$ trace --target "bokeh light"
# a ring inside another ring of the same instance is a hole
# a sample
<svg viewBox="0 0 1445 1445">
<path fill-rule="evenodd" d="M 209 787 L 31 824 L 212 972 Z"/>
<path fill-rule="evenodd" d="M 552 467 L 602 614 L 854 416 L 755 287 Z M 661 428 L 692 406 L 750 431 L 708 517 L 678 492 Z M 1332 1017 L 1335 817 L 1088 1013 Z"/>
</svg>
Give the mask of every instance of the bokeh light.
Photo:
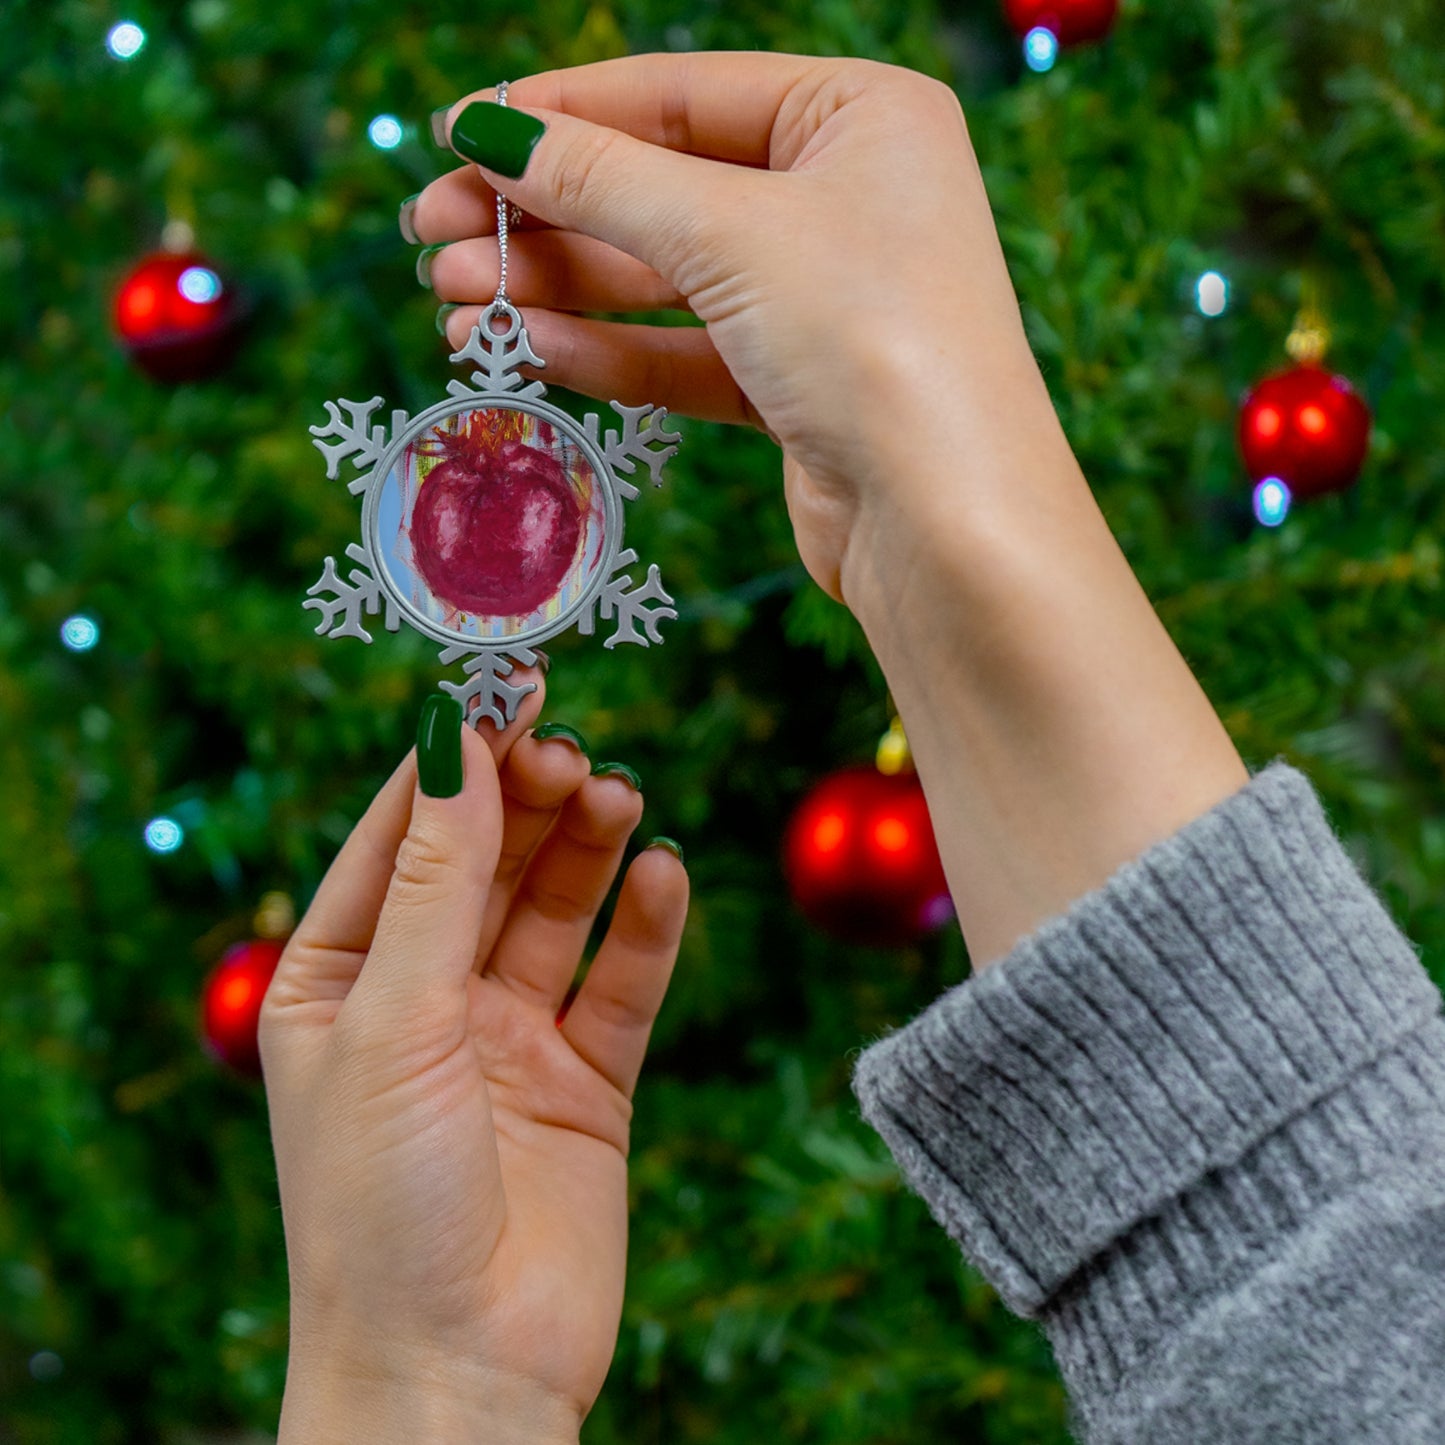
<svg viewBox="0 0 1445 1445">
<path fill-rule="evenodd" d="M 1288 514 L 1292 500 L 1289 486 L 1280 478 L 1268 477 L 1261 481 L 1254 490 L 1253 501 L 1255 515 L 1260 524 L 1269 527 L 1279 526 Z"/>
<path fill-rule="evenodd" d="M 146 34 L 140 26 L 130 21 L 122 21 L 111 28 L 106 37 L 106 48 L 113 57 L 122 60 L 132 59 L 142 50 L 146 42 Z"/>
<path fill-rule="evenodd" d="M 1029 32 L 1024 41 L 1024 51 L 1026 62 L 1033 71 L 1041 73 L 1051 70 L 1056 62 L 1059 50 L 1058 38 L 1053 31 L 1043 26 L 1038 26 Z"/>
<path fill-rule="evenodd" d="M 93 618 L 80 614 L 76 614 L 66 619 L 60 629 L 61 640 L 68 649 L 75 652 L 85 652 L 93 648 L 99 642 L 100 628 Z"/>
<path fill-rule="evenodd" d="M 1208 271 L 1199 277 L 1196 287 L 1196 300 L 1199 311 L 1205 316 L 1216 317 L 1224 313 L 1228 305 L 1228 280 L 1217 271 Z"/>
<path fill-rule="evenodd" d="M 163 854 L 167 854 L 176 851 L 184 841 L 184 830 L 178 822 L 171 818 L 162 816 L 152 819 L 145 828 L 145 842 L 152 851 Z"/>
<path fill-rule="evenodd" d="M 372 144 L 379 149 L 390 150 L 400 145 L 404 134 L 402 125 L 398 118 L 389 114 L 382 114 L 373 118 L 368 127 L 368 136 Z"/>
<path fill-rule="evenodd" d="M 191 266 L 181 273 L 177 283 L 179 291 L 187 300 L 199 304 L 209 303 L 219 297 L 224 287 L 218 275 L 210 268 L 199 266 Z"/>
</svg>

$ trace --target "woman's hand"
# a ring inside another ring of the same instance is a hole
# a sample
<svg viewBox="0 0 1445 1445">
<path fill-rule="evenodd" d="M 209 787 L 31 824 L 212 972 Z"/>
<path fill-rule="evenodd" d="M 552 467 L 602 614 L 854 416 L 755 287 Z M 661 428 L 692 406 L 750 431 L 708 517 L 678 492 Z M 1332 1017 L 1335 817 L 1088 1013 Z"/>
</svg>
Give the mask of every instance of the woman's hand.
<svg viewBox="0 0 1445 1445">
<path fill-rule="evenodd" d="M 508 105 L 547 124 L 519 179 L 467 165 L 430 184 L 407 212 L 418 239 L 454 243 L 428 257 L 430 281 L 439 297 L 456 303 L 487 303 L 496 291 L 495 185 L 524 210 L 525 222 L 511 231 L 509 286 L 551 380 L 592 396 L 662 404 L 687 415 L 764 426 L 784 448 L 786 494 L 802 560 L 834 598 L 848 593 L 848 558 L 862 528 L 869 545 L 889 546 L 894 513 L 936 514 L 936 455 L 967 458 L 953 472 L 962 484 L 972 463 L 997 487 L 982 431 L 1004 408 L 1025 434 L 1058 426 L 1027 341 L 962 112 L 951 90 L 909 70 L 858 60 L 732 53 L 640 56 L 519 79 L 509 88 Z M 487 112 L 463 113 L 495 91 L 480 91 L 451 106 L 445 121 L 453 150 L 476 157 Z M 649 326 L 588 319 L 575 312 L 631 313 L 664 308 L 691 311 L 706 327 Z M 460 346 L 479 314 L 468 304 L 448 318 L 448 338 Z"/>
<path fill-rule="evenodd" d="M 425 795 L 412 753 L 385 785 L 341 852 L 285 952 L 263 1006 L 260 1036 L 291 1274 L 292 1337 L 281 1441 L 389 1440 L 571 1441 L 601 1389 L 614 1352 L 623 1298 L 627 1234 L 626 1165 L 633 1089 L 677 953 L 688 893 L 680 861 L 663 848 L 645 850 L 629 868 L 610 929 L 575 999 L 558 1020 L 593 924 L 643 806 L 624 775 L 594 775 L 573 742 L 523 735 L 542 704 L 540 688 L 507 733 L 478 736 L 450 705 L 432 730 L 435 748 L 460 750 L 464 784 L 454 797 Z"/>
</svg>

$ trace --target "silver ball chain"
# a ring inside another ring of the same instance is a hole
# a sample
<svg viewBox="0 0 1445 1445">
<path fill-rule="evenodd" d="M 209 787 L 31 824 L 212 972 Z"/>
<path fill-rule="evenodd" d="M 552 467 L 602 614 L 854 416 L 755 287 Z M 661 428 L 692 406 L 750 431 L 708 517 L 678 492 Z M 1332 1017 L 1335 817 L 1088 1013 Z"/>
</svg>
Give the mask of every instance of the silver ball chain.
<svg viewBox="0 0 1445 1445">
<path fill-rule="evenodd" d="M 519 208 L 512 206 L 504 195 L 498 191 L 497 198 L 497 230 L 500 264 L 498 288 L 488 314 L 495 317 L 511 304 L 507 292 L 509 225 L 520 225 L 521 213 Z M 497 87 L 497 104 L 505 107 L 508 103 L 508 82 L 502 80 Z"/>
</svg>

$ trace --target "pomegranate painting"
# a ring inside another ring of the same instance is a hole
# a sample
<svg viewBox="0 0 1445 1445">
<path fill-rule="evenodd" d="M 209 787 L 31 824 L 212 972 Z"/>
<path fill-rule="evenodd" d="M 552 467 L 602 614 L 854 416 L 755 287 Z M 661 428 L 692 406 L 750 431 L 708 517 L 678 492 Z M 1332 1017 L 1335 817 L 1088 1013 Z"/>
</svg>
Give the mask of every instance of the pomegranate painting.
<svg viewBox="0 0 1445 1445">
<path fill-rule="evenodd" d="M 478 410 L 465 414 L 454 433 L 436 429 L 415 447 L 418 456 L 438 459 L 420 477 L 411 517 L 410 540 L 415 567 L 434 596 L 459 612 L 487 617 L 516 617 L 531 614 L 557 594 L 565 582 L 581 546 L 590 500 L 590 486 L 574 482 L 552 452 L 553 428 L 518 411 Z M 537 446 L 519 434 L 528 422 Z"/>
</svg>

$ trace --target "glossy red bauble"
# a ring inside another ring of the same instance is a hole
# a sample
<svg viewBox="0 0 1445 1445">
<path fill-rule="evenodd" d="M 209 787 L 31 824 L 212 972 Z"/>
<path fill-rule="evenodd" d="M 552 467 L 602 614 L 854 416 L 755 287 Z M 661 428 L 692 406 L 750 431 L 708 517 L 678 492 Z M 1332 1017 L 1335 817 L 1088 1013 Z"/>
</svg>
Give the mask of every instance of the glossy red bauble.
<svg viewBox="0 0 1445 1445">
<path fill-rule="evenodd" d="M 1262 380 L 1244 399 L 1239 419 L 1238 438 L 1245 465 L 1255 483 L 1274 476 L 1286 483 L 1294 497 L 1308 497 L 1347 490 L 1358 478 L 1367 451 L 1372 420 L 1367 406 L 1347 380 L 1314 363 L 1305 363 Z"/>
<path fill-rule="evenodd" d="M 820 782 L 804 799 L 789 824 L 784 843 L 784 867 L 792 897 L 803 914 L 820 929 L 849 942 L 884 946 L 910 943 L 939 928 L 953 917 L 953 908 L 921 786 L 915 774 L 884 775 L 872 767 L 862 766 L 837 772 Z"/>
<path fill-rule="evenodd" d="M 198 380 L 216 373 L 232 358 L 240 313 L 231 289 L 206 259 L 195 253 L 160 252 L 143 259 L 124 279 L 115 296 L 114 319 L 117 335 L 130 356 L 154 378 L 168 382 Z"/>
<path fill-rule="evenodd" d="M 1062 47 L 1102 39 L 1110 32 L 1117 16 L 1118 0 L 1004 0 L 1005 15 L 1011 27 L 1022 38 L 1040 26 L 1052 32 Z"/>
<path fill-rule="evenodd" d="M 226 952 L 203 986 L 201 1028 L 206 1047 L 213 1055 L 240 1073 L 258 1077 L 261 1071 L 258 1037 L 259 1015 L 264 997 L 283 951 L 283 944 L 275 940 L 254 940 L 236 945 Z"/>
</svg>

